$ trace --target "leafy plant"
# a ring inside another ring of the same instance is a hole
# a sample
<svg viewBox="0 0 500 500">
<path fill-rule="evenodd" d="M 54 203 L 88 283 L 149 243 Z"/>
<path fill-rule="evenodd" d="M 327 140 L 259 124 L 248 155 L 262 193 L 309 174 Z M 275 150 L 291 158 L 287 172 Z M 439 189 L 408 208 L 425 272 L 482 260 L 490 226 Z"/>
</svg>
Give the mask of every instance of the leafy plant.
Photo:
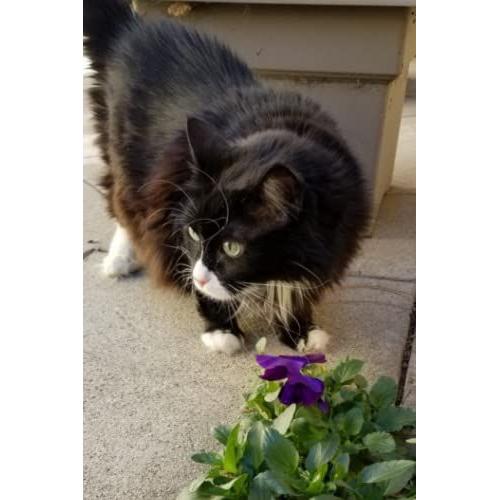
<svg viewBox="0 0 500 500">
<path fill-rule="evenodd" d="M 322 354 L 305 356 L 257 356 L 257 361 L 265 370 L 260 377 L 264 380 L 245 399 L 245 407 L 240 421 L 233 427 L 219 426 L 214 431 L 214 437 L 225 447 L 219 452 L 203 452 L 193 455 L 192 460 L 211 466 L 207 472 L 181 492 L 178 499 L 232 499 L 269 500 L 277 499 L 352 500 L 377 500 L 387 498 L 414 499 L 416 494 L 415 475 L 415 413 L 412 409 L 395 406 L 396 383 L 388 377 L 381 377 L 370 387 L 361 373 L 363 361 L 347 358 L 332 369 L 318 365 L 326 360 Z"/>
</svg>

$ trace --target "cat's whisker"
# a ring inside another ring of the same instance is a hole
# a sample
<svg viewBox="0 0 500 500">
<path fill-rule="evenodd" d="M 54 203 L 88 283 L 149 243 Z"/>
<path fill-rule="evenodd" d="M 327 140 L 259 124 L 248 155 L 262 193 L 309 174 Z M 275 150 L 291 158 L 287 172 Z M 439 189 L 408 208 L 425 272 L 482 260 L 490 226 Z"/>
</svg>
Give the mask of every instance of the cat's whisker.
<svg viewBox="0 0 500 500">
<path fill-rule="evenodd" d="M 262 305 L 267 306 L 269 313 L 265 315 L 265 320 L 274 326 L 281 326 L 276 319 L 276 315 L 280 317 L 281 324 L 285 326 L 285 331 L 292 341 L 294 339 L 289 331 L 291 320 L 297 328 L 299 332 L 301 327 L 300 322 L 296 316 L 292 311 L 293 306 L 287 307 L 283 301 L 274 302 L 269 299 L 267 293 L 259 294 L 248 288 L 242 293 L 255 304 L 255 300 L 259 302 L 256 306 L 256 310 L 257 312 Z"/>
<path fill-rule="evenodd" d="M 245 318 L 246 316 L 250 317 L 256 315 L 262 320 L 270 326 L 274 327 L 272 317 L 265 314 L 262 310 L 262 304 L 260 298 L 255 300 L 252 296 L 247 296 L 242 300 L 240 301 L 236 310 L 234 314 L 234 317 L 238 316 L 239 317 Z"/>
<path fill-rule="evenodd" d="M 306 271 L 317 280 L 318 284 L 318 287 L 321 287 L 325 285 L 329 285 L 332 284 L 332 280 L 323 280 L 315 273 L 305 266 L 295 261 L 290 262 Z"/>
<path fill-rule="evenodd" d="M 285 288 L 294 289 L 300 292 L 304 290 L 313 290 L 318 289 L 323 287 L 327 282 L 323 282 L 322 284 L 317 285 L 313 285 L 305 284 L 308 282 L 295 282 L 299 284 L 294 284 L 291 282 L 286 282 L 280 281 L 280 286 Z M 263 283 L 252 282 L 244 281 L 240 281 L 239 284 L 246 286 L 250 286 L 263 287 L 265 288 L 269 286 L 269 282 Z"/>
</svg>

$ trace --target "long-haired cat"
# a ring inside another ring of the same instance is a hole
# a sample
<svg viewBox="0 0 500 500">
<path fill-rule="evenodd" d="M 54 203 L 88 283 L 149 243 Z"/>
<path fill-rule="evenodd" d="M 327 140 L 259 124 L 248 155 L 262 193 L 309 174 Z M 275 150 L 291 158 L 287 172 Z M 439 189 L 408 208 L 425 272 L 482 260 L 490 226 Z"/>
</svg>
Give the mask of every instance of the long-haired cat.
<svg viewBox="0 0 500 500">
<path fill-rule="evenodd" d="M 207 325 L 201 341 L 210 349 L 232 353 L 240 348 L 243 335 L 237 320 L 249 308 L 266 315 L 277 327 L 282 341 L 299 350 L 323 350 L 329 337 L 312 322 L 312 307 L 326 287 L 339 281 L 356 251 L 370 212 L 360 167 L 339 134 L 335 122 L 317 103 L 296 93 L 273 90 L 258 81 L 247 66 L 231 50 L 213 38 L 166 19 L 139 18 L 125 0 L 85 0 L 84 5 L 85 48 L 95 72 L 95 85 L 90 91 L 101 151 L 108 170 L 101 183 L 107 192 L 109 211 L 118 225 L 102 269 L 108 276 L 124 276 L 142 267 L 161 285 L 174 284 L 194 292 L 199 310 Z"/>
</svg>

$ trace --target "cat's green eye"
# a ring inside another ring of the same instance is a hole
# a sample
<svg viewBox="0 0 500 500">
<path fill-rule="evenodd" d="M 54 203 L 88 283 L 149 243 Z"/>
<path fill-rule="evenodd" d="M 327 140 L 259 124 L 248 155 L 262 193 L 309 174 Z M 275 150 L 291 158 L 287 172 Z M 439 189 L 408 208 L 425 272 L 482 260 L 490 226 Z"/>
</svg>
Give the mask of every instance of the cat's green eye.
<svg viewBox="0 0 500 500">
<path fill-rule="evenodd" d="M 243 245 L 237 242 L 233 241 L 225 241 L 223 244 L 223 249 L 226 254 L 227 255 L 232 258 L 236 258 L 240 256 L 243 252 L 244 247 L 243 246 Z"/>
<path fill-rule="evenodd" d="M 200 241 L 200 237 L 199 236 L 194 230 L 191 226 L 188 226 L 188 233 L 191 238 L 195 241 L 198 242 Z"/>
</svg>

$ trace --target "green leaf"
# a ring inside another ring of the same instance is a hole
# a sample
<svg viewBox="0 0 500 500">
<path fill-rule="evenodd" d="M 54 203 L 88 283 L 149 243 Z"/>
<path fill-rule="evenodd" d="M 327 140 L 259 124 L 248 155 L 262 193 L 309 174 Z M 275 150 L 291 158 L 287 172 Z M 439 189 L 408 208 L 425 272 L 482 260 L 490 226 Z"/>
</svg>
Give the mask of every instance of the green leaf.
<svg viewBox="0 0 500 500">
<path fill-rule="evenodd" d="M 296 412 L 296 418 L 304 418 L 308 422 L 319 428 L 328 428 L 328 420 L 324 413 L 319 410 L 316 405 L 310 406 L 305 406 L 299 405 Z"/>
<path fill-rule="evenodd" d="M 315 495 L 322 492 L 324 488 L 324 482 L 320 480 L 316 479 L 310 483 L 307 488 L 305 492 L 310 495 Z"/>
<path fill-rule="evenodd" d="M 363 439 L 364 444 L 365 444 L 370 452 L 374 454 L 383 454 L 390 453 L 395 450 L 396 444 L 394 439 L 390 433 L 384 432 L 374 432 L 366 435 Z"/>
<path fill-rule="evenodd" d="M 270 381 L 261 386 L 263 389 L 263 395 L 264 401 L 268 402 L 272 402 L 276 400 L 278 397 L 282 387 L 280 383 L 274 381 Z"/>
<path fill-rule="evenodd" d="M 271 471 L 268 470 L 258 474 L 253 480 L 251 486 L 251 491 L 253 486 L 259 493 L 267 491 L 273 493 L 277 495 L 293 495 L 293 491 L 282 479 L 279 475 L 277 476 Z M 260 497 L 268 500 L 273 497 L 266 496 L 268 497 Z M 255 499 L 260 498 L 256 496 Z"/>
<path fill-rule="evenodd" d="M 363 411 L 359 408 L 355 407 L 350 410 L 344 414 L 343 428 L 346 433 L 350 435 L 357 435 L 361 430 L 364 422 Z"/>
<path fill-rule="evenodd" d="M 227 495 L 227 491 L 209 481 L 205 481 L 196 492 L 199 496 L 194 498 L 215 498 L 213 497 L 219 498 Z"/>
<path fill-rule="evenodd" d="M 273 415 L 267 406 L 265 400 L 265 394 L 259 393 L 251 396 L 247 401 L 247 406 L 249 409 L 253 409 L 258 412 L 261 417 L 267 420 L 272 419 Z"/>
<path fill-rule="evenodd" d="M 406 440 L 406 443 L 411 444 L 416 444 L 416 438 L 410 438 Z"/>
<path fill-rule="evenodd" d="M 341 498 L 330 494 L 323 494 L 321 495 L 312 497 L 310 500 L 342 500 Z"/>
<path fill-rule="evenodd" d="M 337 480 L 345 478 L 348 474 L 350 462 L 350 456 L 346 453 L 341 453 L 334 461 L 334 479 Z"/>
<path fill-rule="evenodd" d="M 295 418 L 292 422 L 290 428 L 294 441 L 305 454 L 309 449 L 311 447 L 319 441 L 322 441 L 326 436 L 328 432 L 327 429 L 321 428 L 307 421 L 306 418 L 301 417 L 299 418 Z"/>
<path fill-rule="evenodd" d="M 355 359 L 347 359 L 339 364 L 333 371 L 333 376 L 336 382 L 341 384 L 353 379 L 361 370 L 365 362 Z"/>
<path fill-rule="evenodd" d="M 389 406 L 394 403 L 396 398 L 397 392 L 397 387 L 396 383 L 392 378 L 383 376 L 378 379 L 372 387 L 369 393 L 369 398 L 371 403 L 377 408 L 384 408 Z"/>
<path fill-rule="evenodd" d="M 238 443 L 239 423 L 231 431 L 227 440 L 226 447 L 224 451 L 223 464 L 225 470 L 230 473 L 236 474 L 238 471 L 237 463 L 238 459 Z"/>
<path fill-rule="evenodd" d="M 264 438 L 264 457 L 267 464 L 270 469 L 280 474 L 291 475 L 294 473 L 297 468 L 299 461 L 299 454 L 292 442 L 282 436 L 279 432 L 274 429 L 269 429 Z"/>
<path fill-rule="evenodd" d="M 354 384 L 359 388 L 357 389 L 363 389 L 367 387 L 368 386 L 368 382 L 366 378 L 363 375 L 359 374 L 355 376 L 353 380 Z"/>
<path fill-rule="evenodd" d="M 325 490 L 325 484 L 324 479 L 328 470 L 328 464 L 326 463 L 321 465 L 312 476 L 305 492 L 310 495 L 317 495 L 321 493 Z"/>
<path fill-rule="evenodd" d="M 215 428 L 214 428 L 212 432 L 215 439 L 219 442 L 224 445 L 228 444 L 227 443 L 228 438 L 232 428 L 226 425 L 221 425 Z"/>
<path fill-rule="evenodd" d="M 320 466 L 329 462 L 334 456 L 338 448 L 339 444 L 339 440 L 337 436 L 333 437 L 333 436 L 323 441 L 318 443 L 311 448 L 307 456 L 305 463 L 306 467 L 308 471 L 312 472 L 319 468 Z"/>
<path fill-rule="evenodd" d="M 329 467 L 329 463 L 324 463 L 316 469 L 316 471 L 313 475 L 311 482 L 320 482 L 323 486 L 323 480 L 325 477 Z M 317 491 L 320 492 L 321 490 Z"/>
<path fill-rule="evenodd" d="M 217 484 L 218 487 L 224 490 L 230 491 L 232 488 L 236 489 L 244 483 L 248 475 L 244 474 L 232 479 L 230 479 L 222 484 Z M 215 479 L 214 482 L 215 484 Z"/>
<path fill-rule="evenodd" d="M 345 489 L 357 498 L 359 499 L 363 499 L 362 495 L 360 495 L 359 491 L 351 486 L 350 484 L 342 480 L 338 480 L 338 486 L 343 488 Z"/>
<path fill-rule="evenodd" d="M 354 443 L 349 440 L 343 442 L 342 447 L 346 453 L 350 455 L 354 455 L 359 453 L 359 452 L 365 448 L 362 444 Z"/>
<path fill-rule="evenodd" d="M 359 393 L 357 390 L 354 390 L 348 387 L 343 387 L 340 391 L 340 395 L 342 398 L 344 402 L 352 401 Z"/>
<path fill-rule="evenodd" d="M 254 470 L 258 470 L 264 459 L 264 451 L 263 453 L 264 440 L 267 429 L 261 421 L 256 421 L 252 426 L 248 434 L 247 439 L 247 444 L 245 452 L 250 458 L 251 463 Z"/>
<path fill-rule="evenodd" d="M 383 500 L 384 496 L 383 493 L 383 489 L 381 485 L 375 484 L 364 484 L 359 487 L 358 492 L 363 500 Z"/>
<path fill-rule="evenodd" d="M 390 481 L 401 476 L 411 470 L 413 472 L 415 469 L 415 462 L 411 460 L 392 460 L 390 461 L 380 462 L 364 467 L 359 476 L 361 481 L 365 483 L 376 483 L 386 481 Z"/>
<path fill-rule="evenodd" d="M 248 499 L 251 500 L 272 500 L 275 498 L 272 491 L 265 480 L 262 476 L 262 473 L 253 478 L 253 479 L 250 485 L 250 489 Z"/>
<path fill-rule="evenodd" d="M 212 452 L 202 452 L 191 455 L 191 458 L 194 462 L 215 465 L 222 465 L 222 459 L 220 455 L 216 453 Z"/>
<path fill-rule="evenodd" d="M 391 432 L 399 431 L 406 426 L 410 426 L 415 427 L 416 419 L 415 411 L 411 408 L 397 407 L 389 407 L 387 408 L 382 408 L 377 415 L 376 422 L 384 431 Z"/>
<path fill-rule="evenodd" d="M 275 401 L 278 397 L 281 390 L 281 387 L 278 388 L 278 389 L 273 392 L 269 392 L 264 395 L 264 400 L 267 402 L 271 402 Z"/>
<path fill-rule="evenodd" d="M 342 397 L 340 393 L 340 391 L 335 391 L 329 395 L 329 402 L 331 406 L 335 406 L 340 405 L 344 403 L 344 399 Z"/>
<path fill-rule="evenodd" d="M 400 476 L 390 480 L 384 492 L 384 495 L 393 495 L 401 491 L 405 487 L 409 480 L 413 477 L 414 473 L 414 469 L 410 469 L 405 473 L 401 474 Z"/>
<path fill-rule="evenodd" d="M 287 431 L 293 419 L 295 412 L 296 408 L 296 404 L 292 404 L 285 409 L 272 423 L 272 428 L 276 429 L 279 433 L 284 435 Z"/>
<path fill-rule="evenodd" d="M 189 488 L 184 488 L 179 494 L 176 498 L 176 500 L 205 500 L 217 498 L 221 498 L 219 497 L 215 497 L 212 495 L 208 493 L 203 493 L 197 490 L 193 491 L 190 491 Z"/>
<path fill-rule="evenodd" d="M 206 477 L 202 476 L 204 477 L 200 477 L 195 480 L 191 482 L 187 489 L 188 492 L 191 493 L 196 492 L 200 487 L 206 480 Z"/>
</svg>

